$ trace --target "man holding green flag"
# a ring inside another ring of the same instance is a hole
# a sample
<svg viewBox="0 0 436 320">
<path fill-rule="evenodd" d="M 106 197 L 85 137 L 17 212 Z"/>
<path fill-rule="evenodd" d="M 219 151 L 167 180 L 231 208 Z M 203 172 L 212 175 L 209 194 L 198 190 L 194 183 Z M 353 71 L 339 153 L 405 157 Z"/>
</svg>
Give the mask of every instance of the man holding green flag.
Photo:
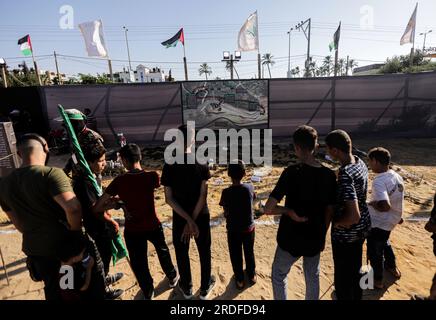
<svg viewBox="0 0 436 320">
<path fill-rule="evenodd" d="M 108 211 L 98 212 L 94 211 L 94 205 L 102 194 L 101 179 L 101 173 L 104 169 L 106 165 L 105 155 L 106 151 L 98 134 L 87 128 L 84 124 L 85 116 L 79 111 L 75 109 L 65 110 L 59 105 L 61 116 L 72 142 L 73 159 L 76 170 L 73 174 L 73 183 L 74 189 L 82 205 L 83 211 L 83 220 L 86 231 L 92 237 L 96 244 L 98 250 L 103 261 L 106 278 L 106 285 L 108 286 L 118 281 L 123 277 L 123 273 L 117 273 L 113 275 L 109 275 L 110 262 L 113 258 L 113 263 L 122 258 L 127 256 L 127 252 L 118 234 L 119 226 L 112 218 Z M 107 294 L 108 298 L 112 299 L 121 295 L 124 292 L 120 289 L 113 291 L 108 289 Z M 83 139 L 77 139 L 76 132 Z"/>
</svg>

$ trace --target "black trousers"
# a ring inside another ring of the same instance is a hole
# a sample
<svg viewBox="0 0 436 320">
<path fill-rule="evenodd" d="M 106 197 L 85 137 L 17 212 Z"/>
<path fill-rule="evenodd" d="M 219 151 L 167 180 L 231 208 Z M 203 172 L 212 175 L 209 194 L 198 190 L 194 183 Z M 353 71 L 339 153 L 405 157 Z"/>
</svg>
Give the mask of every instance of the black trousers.
<svg viewBox="0 0 436 320">
<path fill-rule="evenodd" d="M 336 294 L 338 300 L 362 300 L 362 289 L 360 286 L 360 282 L 361 276 L 360 272 L 362 265 L 363 244 L 365 240 L 360 240 L 350 243 L 341 243 L 334 241 L 332 242 L 332 246 L 334 265 L 334 282 Z"/>
<path fill-rule="evenodd" d="M 148 262 L 148 240 L 154 245 L 159 261 L 164 272 L 169 279 L 175 279 L 177 272 L 172 262 L 168 246 L 166 244 L 162 226 L 159 226 L 155 231 L 131 232 L 125 231 L 125 239 L 130 258 L 132 268 L 141 289 L 144 293 L 148 293 L 153 287 L 153 279 L 150 273 Z"/>
<path fill-rule="evenodd" d="M 389 242 L 390 232 L 377 228 L 373 228 L 370 232 L 367 241 L 367 248 L 368 258 L 372 267 L 374 271 L 374 279 L 380 281 L 383 279 L 383 273 L 384 267 L 395 269 L 396 265 L 396 260 L 394 252 Z"/>
<path fill-rule="evenodd" d="M 62 300 L 61 290 L 59 282 L 60 278 L 60 273 L 59 273 L 61 265 L 59 259 L 53 257 L 33 256 L 28 256 L 28 265 L 29 271 L 36 279 L 34 280 L 43 281 L 44 283 L 44 291 L 46 300 L 54 301 L 58 301 Z"/>
<path fill-rule="evenodd" d="M 90 234 L 92 238 L 95 242 L 95 244 L 97 248 L 104 267 L 104 272 L 106 276 L 109 274 L 110 267 L 110 263 L 112 258 L 112 241 L 110 238 L 103 236 L 96 235 L 92 235 Z"/>
<path fill-rule="evenodd" d="M 211 245 L 210 216 L 205 214 L 200 214 L 197 219 L 196 223 L 199 229 L 199 236 L 195 240 L 199 254 L 201 269 L 201 289 L 206 290 L 209 286 L 211 275 Z M 173 220 L 173 240 L 180 277 L 180 284 L 184 290 L 192 288 L 192 279 L 190 266 L 189 249 L 189 242 L 184 244 L 181 240 L 186 221 L 175 217 Z"/>
<path fill-rule="evenodd" d="M 255 263 L 254 248 L 255 232 L 254 230 L 251 232 L 236 232 L 228 231 L 228 244 L 230 256 L 234 274 L 236 280 L 240 282 L 244 280 L 243 263 L 243 251 L 244 253 L 247 273 L 249 278 L 252 279 L 255 274 Z"/>
</svg>

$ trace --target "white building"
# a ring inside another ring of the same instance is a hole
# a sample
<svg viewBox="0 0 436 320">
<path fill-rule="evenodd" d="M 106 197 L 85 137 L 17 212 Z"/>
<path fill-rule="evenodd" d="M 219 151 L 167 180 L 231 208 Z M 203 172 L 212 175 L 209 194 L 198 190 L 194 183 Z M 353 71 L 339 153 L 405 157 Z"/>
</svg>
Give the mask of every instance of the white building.
<svg viewBox="0 0 436 320">
<path fill-rule="evenodd" d="M 114 76 L 115 81 L 123 83 L 142 83 L 161 82 L 165 82 L 165 76 L 163 71 L 159 68 L 155 68 L 151 69 L 146 67 L 143 65 L 138 65 L 135 71 L 129 71 L 125 69 L 121 72 L 115 73 Z"/>
</svg>

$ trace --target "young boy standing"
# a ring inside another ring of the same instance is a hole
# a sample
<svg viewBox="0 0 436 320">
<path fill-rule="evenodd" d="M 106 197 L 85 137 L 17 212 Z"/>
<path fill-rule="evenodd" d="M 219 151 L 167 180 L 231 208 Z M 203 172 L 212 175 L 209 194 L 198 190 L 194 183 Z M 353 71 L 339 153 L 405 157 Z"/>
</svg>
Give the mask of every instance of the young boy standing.
<svg viewBox="0 0 436 320">
<path fill-rule="evenodd" d="M 236 287 L 241 291 L 245 285 L 244 278 L 242 249 L 244 252 L 247 273 L 251 285 L 256 283 L 254 247 L 255 233 L 255 226 L 253 216 L 252 204 L 256 196 L 252 184 L 241 184 L 241 180 L 245 175 L 245 166 L 243 162 L 238 159 L 238 162 L 229 164 L 228 169 L 228 174 L 232 181 L 232 186 L 223 190 L 220 202 L 220 204 L 224 209 L 224 213 L 227 223 L 228 246 L 235 279 Z"/>
<path fill-rule="evenodd" d="M 196 162 L 192 164 L 187 163 L 188 158 L 196 155 L 192 153 L 192 147 L 195 141 L 195 131 L 190 129 L 185 124 L 178 128 L 183 135 L 184 163 L 165 164 L 162 173 L 162 183 L 165 187 L 165 193 L 166 201 L 173 210 L 173 242 L 175 250 L 177 262 L 180 274 L 180 282 L 179 286 L 185 299 L 190 299 L 193 297 L 192 288 L 192 279 L 190 266 L 189 249 L 190 239 L 194 236 L 199 255 L 201 268 L 201 276 L 200 299 L 207 300 L 216 283 L 216 279 L 211 273 L 211 245 L 210 216 L 207 204 L 207 180 L 211 178 L 208 165 L 202 165 Z"/>
<path fill-rule="evenodd" d="M 400 278 L 401 274 L 396 265 L 394 252 L 389 242 L 390 234 L 394 227 L 401 222 L 403 209 L 404 193 L 404 185 L 402 177 L 394 171 L 389 168 L 391 157 L 390 152 L 383 148 L 379 147 L 370 150 L 368 154 L 370 168 L 376 175 L 372 184 L 372 196 L 369 205 L 369 210 L 371 217 L 371 229 L 367 241 L 368 258 L 374 271 L 374 286 L 379 289 L 383 288 L 383 269 L 386 268 L 395 278 Z"/>
<path fill-rule="evenodd" d="M 363 244 L 371 226 L 371 220 L 366 201 L 367 193 L 368 170 L 364 162 L 359 157 L 352 155 L 352 141 L 348 134 L 342 130 L 335 130 L 328 134 L 325 140 L 327 147 L 327 151 L 332 159 L 339 161 L 341 165 L 338 174 L 338 201 L 336 210 L 334 215 L 332 231 L 332 246 L 334 265 L 334 281 L 337 300 L 362 300 L 362 289 L 360 285 L 363 249 Z"/>
<path fill-rule="evenodd" d="M 333 206 L 336 201 L 336 177 L 333 171 L 322 165 L 316 160 L 314 155 L 317 145 L 317 133 L 314 128 L 307 126 L 301 126 L 293 133 L 293 141 L 296 154 L 299 160 L 298 164 L 290 166 L 283 171 L 276 186 L 272 192 L 265 206 L 264 213 L 270 215 L 281 215 L 279 229 L 277 235 L 277 247 L 272 268 L 272 280 L 274 300 L 287 300 L 287 276 L 293 264 L 303 257 L 303 264 L 306 283 L 306 300 L 319 300 L 319 274 L 320 252 L 324 251 L 326 233 L 329 227 L 333 211 Z M 278 204 L 286 195 L 285 207 L 278 206 Z"/>
<path fill-rule="evenodd" d="M 83 170 L 79 170 L 77 174 L 73 176 L 73 188 L 82 206 L 83 214 L 83 223 L 86 231 L 93 240 L 94 240 L 104 266 L 104 271 L 106 278 L 106 284 L 111 285 L 118 281 L 123 277 L 123 273 L 109 274 L 110 264 L 112 256 L 112 240 L 115 239 L 119 229 L 118 223 L 114 220 L 106 209 L 97 210 L 95 206 L 98 199 L 97 192 L 92 184 L 83 172 Z M 98 184 L 101 186 L 101 175 L 106 165 L 106 157 L 105 159 L 106 149 L 100 144 L 90 145 L 83 147 L 84 156 Z M 116 294 L 117 295 L 123 292 L 119 289 Z M 114 294 L 111 290 L 110 296 Z"/>
<path fill-rule="evenodd" d="M 120 149 L 120 156 L 124 166 L 128 171 L 126 174 L 116 177 L 107 188 L 97 204 L 97 208 L 102 208 L 107 203 L 119 199 L 125 204 L 125 231 L 124 235 L 131 262 L 132 268 L 140 287 L 144 294 L 145 299 L 150 300 L 154 297 L 154 292 L 153 279 L 149 271 L 147 253 L 147 242 L 150 241 L 154 246 L 163 270 L 169 280 L 170 287 L 174 287 L 177 285 L 179 278 L 177 271 L 172 262 L 168 246 L 166 244 L 162 226 L 156 214 L 154 203 L 154 190 L 160 186 L 158 174 L 154 171 L 147 172 L 142 169 L 140 162 L 142 157 L 140 148 L 135 144 L 129 144 Z"/>
</svg>

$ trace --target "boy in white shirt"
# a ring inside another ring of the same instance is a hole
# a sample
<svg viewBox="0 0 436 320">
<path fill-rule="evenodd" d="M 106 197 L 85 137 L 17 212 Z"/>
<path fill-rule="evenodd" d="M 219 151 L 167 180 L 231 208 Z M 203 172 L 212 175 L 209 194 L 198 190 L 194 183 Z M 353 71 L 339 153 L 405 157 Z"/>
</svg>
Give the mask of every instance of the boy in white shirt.
<svg viewBox="0 0 436 320">
<path fill-rule="evenodd" d="M 390 152 L 384 148 L 378 147 L 370 150 L 368 154 L 370 168 L 376 175 L 372 184 L 372 190 L 371 201 L 369 205 L 372 226 L 367 241 L 367 250 L 370 263 L 374 271 L 374 286 L 379 289 L 383 289 L 383 269 L 385 269 L 398 279 L 402 276 L 396 265 L 395 256 L 389 241 L 390 234 L 396 225 L 402 223 L 402 218 L 404 195 L 404 185 L 402 177 L 389 167 L 391 158 Z"/>
</svg>

